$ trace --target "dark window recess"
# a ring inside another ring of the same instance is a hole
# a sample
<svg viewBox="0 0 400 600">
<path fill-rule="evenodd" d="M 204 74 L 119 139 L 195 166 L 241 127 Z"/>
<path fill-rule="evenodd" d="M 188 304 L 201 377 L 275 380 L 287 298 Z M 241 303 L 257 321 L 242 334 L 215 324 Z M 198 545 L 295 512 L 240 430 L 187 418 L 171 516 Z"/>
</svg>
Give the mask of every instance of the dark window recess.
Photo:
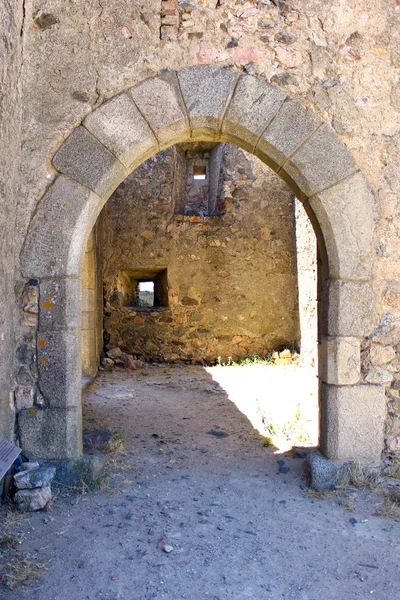
<svg viewBox="0 0 400 600">
<path fill-rule="evenodd" d="M 168 293 L 167 268 L 154 268 L 152 269 L 143 269 L 121 270 L 118 273 L 114 291 L 109 300 L 109 303 L 116 308 L 121 307 L 144 308 L 142 309 L 151 308 L 168 307 Z"/>
<path fill-rule="evenodd" d="M 195 143 L 182 144 L 174 146 L 174 180 L 173 197 L 175 213 L 190 216 L 208 217 L 213 216 L 221 216 L 224 211 L 223 189 L 224 181 L 224 166 L 223 162 L 224 150 L 224 144 L 199 142 Z"/>
</svg>

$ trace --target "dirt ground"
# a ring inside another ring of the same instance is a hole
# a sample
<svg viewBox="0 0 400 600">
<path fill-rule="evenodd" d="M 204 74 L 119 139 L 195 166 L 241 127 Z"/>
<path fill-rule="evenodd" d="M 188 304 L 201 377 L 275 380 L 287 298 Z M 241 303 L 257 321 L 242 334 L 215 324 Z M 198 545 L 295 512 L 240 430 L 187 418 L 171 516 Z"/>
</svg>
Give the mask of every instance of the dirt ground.
<svg viewBox="0 0 400 600">
<path fill-rule="evenodd" d="M 304 457 L 263 445 L 259 432 L 229 397 L 239 394 L 243 406 L 252 403 L 254 418 L 261 401 L 253 402 L 250 384 L 239 384 L 240 376 L 249 382 L 259 377 L 253 367 L 243 368 L 239 378 L 238 370 L 226 368 L 214 373 L 201 367 L 152 365 L 133 373 L 118 371 L 101 374 L 85 396 L 85 425 L 90 429 L 119 430 L 127 441 L 124 452 L 108 458 L 108 475 L 101 491 L 75 493 L 63 489 L 47 512 L 32 513 L 12 527 L 24 539 L 18 551 L 29 554 L 31 564 L 48 562 L 38 581 L 14 592 L 0 586 L 2 600 L 160 600 L 239 600 L 249 598 L 257 600 L 295 599 L 300 600 L 400 599 L 400 575 L 398 564 L 400 545 L 400 521 L 372 515 L 383 503 L 382 497 L 368 491 L 351 489 L 323 500 L 307 494 Z M 278 366 L 269 381 L 270 398 L 265 391 L 261 411 L 266 411 L 265 402 L 275 405 L 273 378 L 282 376 Z M 295 369 L 286 370 L 283 377 L 296 396 Z"/>
</svg>

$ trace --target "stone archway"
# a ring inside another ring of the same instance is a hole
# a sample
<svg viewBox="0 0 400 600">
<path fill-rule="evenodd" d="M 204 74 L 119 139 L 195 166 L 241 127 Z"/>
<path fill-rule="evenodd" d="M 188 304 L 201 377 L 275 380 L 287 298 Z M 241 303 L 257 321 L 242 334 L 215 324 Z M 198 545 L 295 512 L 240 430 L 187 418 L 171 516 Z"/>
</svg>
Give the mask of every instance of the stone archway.
<svg viewBox="0 0 400 600">
<path fill-rule="evenodd" d="M 38 384 L 45 403 L 42 409 L 22 410 L 18 416 L 21 441 L 26 456 L 58 459 L 75 458 L 81 454 L 80 360 L 81 276 L 83 255 L 89 234 L 105 202 L 126 176 L 149 157 L 177 142 L 207 140 L 231 142 L 254 154 L 281 176 L 304 204 L 315 229 L 322 258 L 319 305 L 320 423 L 321 449 L 327 457 L 339 461 L 352 458 L 372 463 L 379 462 L 382 449 L 385 406 L 383 386 L 363 383 L 360 366 L 360 341 L 372 332 L 376 318 L 371 280 L 372 274 L 371 245 L 376 213 L 375 199 L 351 154 L 327 125 L 299 102 L 290 98 L 280 89 L 258 78 L 211 66 L 197 66 L 167 72 L 147 80 L 107 101 L 84 120 L 62 144 L 52 160 L 58 174 L 41 200 L 30 227 L 22 256 L 23 275 L 39 281 L 40 306 L 37 338 Z"/>
</svg>

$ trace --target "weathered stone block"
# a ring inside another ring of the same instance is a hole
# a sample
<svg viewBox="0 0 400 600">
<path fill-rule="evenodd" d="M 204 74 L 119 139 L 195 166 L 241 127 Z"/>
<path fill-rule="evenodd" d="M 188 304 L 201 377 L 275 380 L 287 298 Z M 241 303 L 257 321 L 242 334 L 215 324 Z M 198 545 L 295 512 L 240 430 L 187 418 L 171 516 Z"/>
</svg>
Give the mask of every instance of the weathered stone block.
<svg viewBox="0 0 400 600">
<path fill-rule="evenodd" d="M 313 453 L 308 456 L 308 461 L 310 472 L 311 488 L 318 491 L 325 491 L 334 489 L 338 485 L 348 484 L 350 480 L 350 463 L 346 464 L 340 467 L 336 465 L 318 453 Z"/>
<path fill-rule="evenodd" d="M 257 145 L 255 153 L 261 160 L 277 170 L 302 142 L 307 137 L 322 123 L 321 119 L 311 111 L 306 109 L 300 102 L 291 99 L 284 102 L 281 106 L 278 112 L 261 136 Z"/>
<path fill-rule="evenodd" d="M 82 450 L 82 437 L 81 414 L 80 409 L 59 409 L 46 408 L 42 409 L 26 409 L 19 413 L 18 418 L 19 432 L 21 443 L 25 456 L 30 459 L 56 459 L 61 460 L 80 457 Z"/>
<path fill-rule="evenodd" d="M 232 85 L 235 80 L 236 76 L 231 70 L 223 69 L 210 65 L 188 67 L 177 72 L 182 93 L 189 117 L 192 131 L 192 136 L 203 139 L 217 139 L 216 131 L 219 129 L 219 123 L 229 97 Z"/>
<path fill-rule="evenodd" d="M 30 489 L 34 488 L 43 487 L 49 485 L 53 479 L 56 473 L 56 468 L 41 468 L 39 467 L 35 469 L 24 469 L 18 473 L 14 474 L 14 483 L 17 489 Z"/>
<path fill-rule="evenodd" d="M 83 263 L 82 272 L 82 287 L 94 289 L 96 286 L 96 269 L 95 252 L 86 250 Z"/>
<path fill-rule="evenodd" d="M 18 490 L 14 498 L 14 501 L 18 509 L 23 512 L 30 511 L 36 511 L 45 509 L 48 505 L 52 497 L 50 485 L 42 488 L 26 489 Z"/>
<path fill-rule="evenodd" d="M 156 77 L 150 78 L 142 82 L 129 90 L 134 101 L 150 125 L 152 130 L 157 137 L 161 149 L 179 141 L 187 141 L 190 136 L 190 126 L 186 110 L 179 88 L 176 72 L 167 72 Z"/>
<path fill-rule="evenodd" d="M 360 339 L 349 337 L 328 338 L 323 337 L 321 341 L 321 348 L 319 354 L 321 378 L 324 383 L 339 385 L 353 385 L 359 383 L 360 379 Z"/>
<path fill-rule="evenodd" d="M 374 220 L 377 214 L 376 201 L 363 175 L 359 171 L 352 176 L 323 192 L 309 199 L 309 204 L 316 217 L 323 232 L 329 263 L 330 276 L 358 280 L 366 280 L 371 276 L 372 264 Z"/>
<path fill-rule="evenodd" d="M 328 289 L 328 305 L 322 316 L 321 329 L 321 333 L 329 336 L 362 337 L 369 335 L 374 328 L 375 324 L 375 300 L 372 288 L 370 283 L 336 280 L 331 280 Z"/>
<path fill-rule="evenodd" d="M 79 328 L 62 330 L 39 329 L 37 339 L 37 348 L 39 379 L 39 387 L 49 407 L 56 408 L 76 407 L 80 401 L 81 341 L 81 332 Z"/>
<path fill-rule="evenodd" d="M 126 176 L 127 172 L 120 161 L 84 127 L 80 126 L 74 130 L 64 142 L 53 158 L 53 163 L 57 170 L 69 176 L 103 197 L 108 197 L 116 188 Z"/>
<path fill-rule="evenodd" d="M 327 125 L 323 124 L 284 164 L 279 174 L 292 188 L 300 199 L 311 196 L 338 182 L 355 171 L 356 165 L 353 156 L 336 135 Z"/>
<path fill-rule="evenodd" d="M 97 451 L 91 450 L 91 451 L 71 460 L 41 460 L 39 464 L 43 467 L 56 468 L 56 474 L 53 483 L 55 487 L 61 488 L 65 487 L 72 488 L 80 487 L 84 484 L 94 489 L 99 483 L 103 475 L 105 462 L 104 455 Z"/>
<path fill-rule="evenodd" d="M 81 288 L 80 281 L 76 278 L 60 278 L 56 279 L 41 279 L 40 284 L 39 319 L 39 329 L 62 329 L 68 327 L 80 327 L 81 319 Z"/>
<path fill-rule="evenodd" d="M 81 323 L 82 330 L 86 330 L 95 329 L 97 323 L 96 318 L 96 313 L 93 311 L 89 312 L 82 312 L 82 325 Z"/>
<path fill-rule="evenodd" d="M 348 460 L 357 459 L 367 464 L 379 465 L 383 447 L 386 406 L 384 390 L 383 386 L 371 385 L 362 385 L 337 387 L 332 385 L 321 384 L 320 431 L 321 449 L 325 456 L 331 460 L 342 462 Z"/>
<path fill-rule="evenodd" d="M 252 151 L 256 145 L 259 137 L 264 129 L 274 116 L 286 98 L 286 94 L 281 89 L 254 77 L 246 76 L 240 78 L 238 82 L 232 99 L 230 103 L 223 121 L 222 128 L 223 136 L 227 141 L 239 145 L 247 150 Z"/>
<path fill-rule="evenodd" d="M 389 363 L 396 358 L 396 354 L 394 349 L 392 346 L 388 346 L 372 345 L 370 352 L 370 359 L 372 365 L 383 365 Z"/>
<path fill-rule="evenodd" d="M 84 122 L 85 127 L 129 169 L 141 163 L 158 151 L 158 144 L 148 124 L 128 95 L 124 93 L 111 99 L 87 117 Z"/>
<path fill-rule="evenodd" d="M 59 176 L 42 199 L 32 223 L 22 255 L 22 269 L 25 275 L 39 277 L 66 275 L 80 275 L 81 266 L 83 255 L 83 243 L 92 227 L 102 206 L 102 202 L 97 194 L 68 177 Z"/>
<path fill-rule="evenodd" d="M 82 310 L 87 312 L 94 311 L 96 307 L 96 290 L 94 289 L 93 289 L 86 288 L 82 289 Z"/>
</svg>

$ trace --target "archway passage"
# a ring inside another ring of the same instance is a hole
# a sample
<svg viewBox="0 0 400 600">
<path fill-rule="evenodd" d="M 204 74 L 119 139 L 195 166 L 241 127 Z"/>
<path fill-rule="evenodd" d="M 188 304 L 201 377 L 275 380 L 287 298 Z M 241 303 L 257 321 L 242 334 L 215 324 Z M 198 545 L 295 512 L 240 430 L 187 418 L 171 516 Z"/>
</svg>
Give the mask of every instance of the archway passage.
<svg viewBox="0 0 400 600">
<path fill-rule="evenodd" d="M 376 319 L 372 286 L 371 244 L 376 215 L 375 200 L 352 155 L 328 126 L 299 102 L 290 98 L 280 89 L 260 79 L 212 66 L 196 66 L 150 78 L 109 100 L 92 113 L 64 142 L 52 160 L 58 174 L 40 202 L 29 231 L 22 257 L 23 275 L 39 282 L 39 321 L 37 335 L 38 384 L 43 400 L 43 408 L 22 411 L 17 415 L 21 442 L 26 456 L 61 459 L 79 456 L 81 452 L 80 362 L 81 290 L 82 263 L 88 237 L 103 205 L 122 180 L 147 158 L 178 142 L 212 141 L 233 143 L 257 156 L 283 178 L 303 203 L 316 232 L 320 254 L 319 291 L 320 447 L 328 458 L 340 461 L 353 458 L 372 463 L 379 462 L 382 450 L 385 403 L 383 386 L 362 383 L 360 363 L 360 342 L 372 332 Z"/>
</svg>

